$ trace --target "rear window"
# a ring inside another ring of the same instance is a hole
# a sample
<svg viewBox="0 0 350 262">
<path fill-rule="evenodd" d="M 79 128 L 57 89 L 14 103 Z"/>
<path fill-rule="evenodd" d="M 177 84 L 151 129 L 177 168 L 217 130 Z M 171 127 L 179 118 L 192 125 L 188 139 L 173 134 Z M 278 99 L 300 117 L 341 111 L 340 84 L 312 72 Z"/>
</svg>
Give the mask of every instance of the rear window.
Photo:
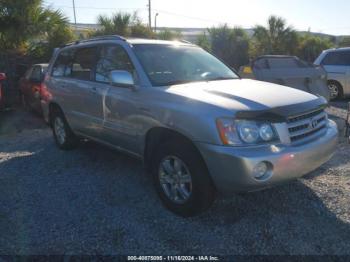
<svg viewBox="0 0 350 262">
<path fill-rule="evenodd" d="M 350 52 L 348 51 L 339 51 L 337 52 L 331 52 L 327 54 L 322 62 L 322 65 L 332 65 L 345 66 L 349 66 L 350 64 Z"/>
</svg>

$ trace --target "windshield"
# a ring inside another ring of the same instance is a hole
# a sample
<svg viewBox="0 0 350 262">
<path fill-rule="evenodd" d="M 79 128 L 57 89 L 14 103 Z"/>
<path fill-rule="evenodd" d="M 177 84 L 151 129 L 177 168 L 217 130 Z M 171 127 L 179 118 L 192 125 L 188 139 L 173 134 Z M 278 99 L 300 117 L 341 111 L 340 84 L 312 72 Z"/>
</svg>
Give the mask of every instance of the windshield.
<svg viewBox="0 0 350 262">
<path fill-rule="evenodd" d="M 133 46 L 135 53 L 149 78 L 153 86 L 165 86 L 177 84 L 201 81 L 207 81 L 231 79 L 237 79 L 238 77 L 234 72 L 219 60 L 210 54 L 200 48 L 192 46 L 188 46 L 149 44 L 138 44 Z"/>
</svg>

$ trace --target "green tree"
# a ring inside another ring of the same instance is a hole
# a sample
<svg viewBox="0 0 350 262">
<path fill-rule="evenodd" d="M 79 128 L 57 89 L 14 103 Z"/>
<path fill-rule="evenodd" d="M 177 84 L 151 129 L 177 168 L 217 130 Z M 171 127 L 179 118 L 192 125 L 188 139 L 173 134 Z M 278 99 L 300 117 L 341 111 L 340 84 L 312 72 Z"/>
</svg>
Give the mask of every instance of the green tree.
<svg viewBox="0 0 350 262">
<path fill-rule="evenodd" d="M 298 41 L 298 37 L 296 31 L 290 26 L 286 26 L 286 22 L 283 18 L 275 16 L 269 16 L 267 27 L 259 25 L 254 28 L 253 38 L 253 42 L 251 52 L 252 56 L 256 57 L 257 56 L 266 54 L 277 55 L 290 55 L 295 53 Z"/>
<path fill-rule="evenodd" d="M 340 46 L 338 47 L 350 47 L 350 36 L 345 36 L 343 37 L 342 37 L 338 45 Z"/>
<path fill-rule="evenodd" d="M 0 0 L 0 48 L 3 50 L 13 50 L 26 52 L 30 42 L 37 41 L 46 41 L 51 39 L 46 38 L 55 31 L 56 28 L 67 32 L 69 26 L 67 18 L 59 11 L 56 11 L 49 8 L 43 8 L 43 0 Z M 62 40 L 66 40 L 66 36 L 65 38 Z"/>
<path fill-rule="evenodd" d="M 211 50 L 216 56 L 220 58 L 224 61 L 229 65 L 237 69 L 241 66 L 249 62 L 249 39 L 246 33 L 243 29 L 239 28 L 230 28 L 226 24 L 219 27 L 215 27 L 208 29 L 210 35 L 211 43 Z"/>
<path fill-rule="evenodd" d="M 209 51 L 211 50 L 211 44 L 208 38 L 206 33 L 204 31 L 204 33 L 198 36 L 197 39 L 196 44 L 206 50 Z"/>
<path fill-rule="evenodd" d="M 299 41 L 297 52 L 297 54 L 300 58 L 305 60 L 309 62 L 313 62 L 320 54 L 322 51 L 330 48 L 334 45 L 333 44 L 328 38 L 324 37 L 315 36 L 309 33 L 302 36 L 300 36 Z"/>
</svg>

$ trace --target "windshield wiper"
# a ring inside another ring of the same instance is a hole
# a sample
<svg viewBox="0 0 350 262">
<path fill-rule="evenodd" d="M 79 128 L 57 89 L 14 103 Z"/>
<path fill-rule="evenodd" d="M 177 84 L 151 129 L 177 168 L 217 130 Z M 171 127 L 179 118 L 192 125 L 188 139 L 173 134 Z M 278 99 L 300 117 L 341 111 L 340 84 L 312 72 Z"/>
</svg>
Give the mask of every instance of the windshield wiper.
<svg viewBox="0 0 350 262">
<path fill-rule="evenodd" d="M 239 78 L 225 77 L 218 77 L 209 79 L 193 80 L 176 80 L 167 82 L 163 84 L 162 82 L 161 86 L 167 86 L 183 84 L 197 82 L 206 82 L 220 80 L 228 80 L 237 79 Z"/>
<path fill-rule="evenodd" d="M 195 81 L 187 80 L 178 80 L 174 81 L 167 82 L 164 84 L 161 85 L 168 86 L 182 84 L 193 82 Z"/>
<path fill-rule="evenodd" d="M 227 77 L 218 77 L 214 78 L 210 78 L 205 80 L 207 81 L 211 81 L 224 80 L 228 80 L 237 79 L 239 78 Z"/>
</svg>

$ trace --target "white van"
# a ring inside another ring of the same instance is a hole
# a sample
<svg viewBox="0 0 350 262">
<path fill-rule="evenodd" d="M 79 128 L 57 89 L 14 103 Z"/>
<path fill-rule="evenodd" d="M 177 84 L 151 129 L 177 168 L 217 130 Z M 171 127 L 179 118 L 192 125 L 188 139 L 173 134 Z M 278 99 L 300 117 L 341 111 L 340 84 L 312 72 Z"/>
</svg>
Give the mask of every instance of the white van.
<svg viewBox="0 0 350 262">
<path fill-rule="evenodd" d="M 316 59 L 315 64 L 318 65 L 322 65 L 327 72 L 328 76 L 328 87 L 330 90 L 331 99 L 337 99 L 350 96 L 350 47 L 347 48 L 331 49 L 323 51 L 320 56 Z"/>
</svg>

